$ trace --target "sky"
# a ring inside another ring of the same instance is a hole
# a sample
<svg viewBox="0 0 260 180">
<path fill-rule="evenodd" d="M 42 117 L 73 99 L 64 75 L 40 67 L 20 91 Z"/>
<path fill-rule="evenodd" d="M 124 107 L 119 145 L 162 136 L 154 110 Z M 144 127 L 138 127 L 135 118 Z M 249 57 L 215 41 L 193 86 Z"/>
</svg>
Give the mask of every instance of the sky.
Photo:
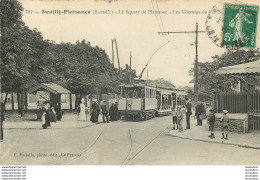
<svg viewBox="0 0 260 180">
<path fill-rule="evenodd" d="M 138 76 L 150 58 L 150 62 L 147 68 L 148 72 L 148 79 L 154 79 L 163 78 L 170 81 L 177 86 L 194 86 L 188 82 L 194 78 L 187 73 L 193 66 L 195 55 L 195 33 L 172 34 L 166 35 L 159 35 L 158 32 L 165 31 L 195 31 L 197 21 L 199 31 L 205 31 L 208 12 L 215 5 L 219 7 L 223 7 L 222 1 L 216 1 L 196 0 L 192 1 L 186 0 L 146 0 L 134 1 L 124 0 L 120 1 L 114 0 L 110 3 L 106 0 L 95 0 L 91 1 L 75 0 L 60 1 L 56 0 L 43 0 L 39 1 L 27 0 L 20 0 L 24 8 L 23 17 L 25 24 L 31 28 L 37 28 L 42 34 L 44 39 L 49 39 L 57 43 L 64 42 L 69 42 L 73 43 L 85 39 L 90 42 L 92 46 L 98 46 L 104 49 L 112 60 L 112 39 L 116 38 L 118 46 L 119 56 L 121 67 L 128 63 L 129 65 L 130 50 L 132 54 L 132 68 L 136 69 Z M 207 33 L 203 32 L 198 34 L 198 62 L 208 62 L 212 61 L 212 56 L 226 52 L 226 50 L 216 45 L 209 37 Z M 54 10 L 65 11 L 63 10 L 78 11 L 90 11 L 90 14 L 51 14 Z M 153 13 L 149 13 L 150 10 L 164 11 L 164 14 Z M 250 1 L 250 4 L 259 5 L 259 1 Z M 93 13 L 102 11 L 109 12 L 105 14 L 95 14 Z M 217 23 L 212 23 L 213 28 L 219 29 Z M 143 74 L 143 78 L 147 79 L 147 70 Z M 116 51 L 115 53 L 115 66 L 117 66 Z M 238 1 L 230 1 L 230 3 L 241 3 Z M 216 34 L 221 35 L 221 30 Z M 259 32 L 256 39 L 259 40 Z M 257 48 L 260 44 L 257 40 Z M 215 16 L 221 16 L 221 14 Z"/>
</svg>

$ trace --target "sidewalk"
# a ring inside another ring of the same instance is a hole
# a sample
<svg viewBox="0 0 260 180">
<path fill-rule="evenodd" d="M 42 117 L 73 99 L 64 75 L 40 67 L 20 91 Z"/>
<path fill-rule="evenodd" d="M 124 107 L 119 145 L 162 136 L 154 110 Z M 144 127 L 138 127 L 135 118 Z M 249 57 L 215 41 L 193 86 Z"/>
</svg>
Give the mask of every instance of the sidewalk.
<svg viewBox="0 0 260 180">
<path fill-rule="evenodd" d="M 223 139 L 222 141 L 221 137 L 222 137 L 221 131 L 215 131 L 215 139 L 210 139 L 208 136 L 210 135 L 210 131 L 208 131 L 209 128 L 207 124 L 207 120 L 203 120 L 203 126 L 196 126 L 197 122 L 193 115 L 190 119 L 191 129 L 187 130 L 185 130 L 182 132 L 178 132 L 178 130 L 171 130 L 169 133 L 170 136 L 193 140 L 200 141 L 215 143 L 221 143 L 221 145 L 223 140 L 223 144 L 233 145 L 241 147 L 260 149 L 260 132 L 246 133 L 234 133 L 230 132 L 228 137 L 230 138 L 227 140 Z M 186 118 L 183 124 L 183 128 L 185 129 L 186 125 Z"/>
<path fill-rule="evenodd" d="M 17 115 L 14 114 L 10 115 L 10 114 L 5 117 L 5 121 L 3 123 L 3 128 L 6 129 L 42 129 L 42 122 L 40 121 L 36 121 L 36 115 L 34 114 L 25 114 L 25 116 L 21 118 Z M 78 121 L 78 118 L 77 113 L 65 113 L 63 116 L 61 121 L 53 122 L 51 122 L 51 126 L 47 128 L 50 129 L 69 129 L 82 128 L 94 125 L 96 124 L 90 121 L 90 116 L 88 113 L 87 117 L 87 121 Z M 101 116 L 99 116 L 99 122 L 102 122 Z"/>
</svg>

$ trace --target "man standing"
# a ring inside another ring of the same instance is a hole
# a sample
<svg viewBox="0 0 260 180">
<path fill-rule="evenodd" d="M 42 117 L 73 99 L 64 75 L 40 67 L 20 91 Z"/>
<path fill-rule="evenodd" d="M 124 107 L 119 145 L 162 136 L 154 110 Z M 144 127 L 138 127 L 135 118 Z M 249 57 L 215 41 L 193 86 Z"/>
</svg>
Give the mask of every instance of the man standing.
<svg viewBox="0 0 260 180">
<path fill-rule="evenodd" d="M 109 123 L 108 116 L 108 109 L 106 103 L 106 101 L 103 101 L 103 103 L 101 107 L 103 118 L 103 123 L 107 122 L 108 123 Z M 106 122 L 105 120 L 106 117 Z"/>
<path fill-rule="evenodd" d="M 109 110 L 110 121 L 115 121 L 115 106 L 113 102 Z"/>
<path fill-rule="evenodd" d="M 192 107 L 190 102 L 188 98 L 187 100 L 186 107 L 186 129 L 185 130 L 191 129 L 190 128 L 190 115 L 192 114 L 191 107 Z"/>
<path fill-rule="evenodd" d="M 201 116 L 204 112 L 204 107 L 202 103 L 200 102 L 199 101 L 196 107 L 195 115 L 197 118 L 197 125 L 195 126 L 202 126 L 202 119 L 200 119 L 200 114 Z"/>
</svg>

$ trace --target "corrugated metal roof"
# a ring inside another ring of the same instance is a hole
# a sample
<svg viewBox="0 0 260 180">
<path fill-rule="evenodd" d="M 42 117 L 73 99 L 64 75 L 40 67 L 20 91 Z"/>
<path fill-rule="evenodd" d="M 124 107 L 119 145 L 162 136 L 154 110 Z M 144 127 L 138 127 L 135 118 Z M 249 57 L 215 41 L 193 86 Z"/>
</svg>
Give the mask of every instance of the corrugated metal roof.
<svg viewBox="0 0 260 180">
<path fill-rule="evenodd" d="M 257 60 L 257 61 L 241 64 L 230 66 L 223 67 L 219 68 L 216 72 L 217 75 L 224 74 L 242 74 L 240 75 L 245 74 L 260 74 L 260 60 Z"/>
<path fill-rule="evenodd" d="M 36 92 L 36 91 L 40 89 L 44 89 L 51 92 L 55 94 L 67 94 L 72 93 L 69 90 L 57 84 L 53 83 L 41 83 L 40 85 L 28 91 L 30 93 Z"/>
</svg>

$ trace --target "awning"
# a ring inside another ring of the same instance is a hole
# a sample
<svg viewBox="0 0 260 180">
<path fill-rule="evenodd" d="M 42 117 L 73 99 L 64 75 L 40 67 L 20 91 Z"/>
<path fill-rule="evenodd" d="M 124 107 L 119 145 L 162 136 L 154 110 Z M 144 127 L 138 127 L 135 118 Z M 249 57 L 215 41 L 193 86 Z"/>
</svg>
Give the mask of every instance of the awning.
<svg viewBox="0 0 260 180">
<path fill-rule="evenodd" d="M 216 72 L 217 75 L 222 75 L 226 74 L 235 75 L 241 75 L 252 74 L 252 75 L 256 74 L 260 74 L 260 60 L 257 60 L 257 61 L 246 63 L 230 66 L 223 67 L 219 68 Z"/>
<path fill-rule="evenodd" d="M 71 92 L 63 87 L 57 84 L 53 83 L 41 83 L 40 85 L 28 91 L 28 93 L 33 93 L 38 91 L 45 90 L 55 94 L 70 94 Z"/>
</svg>

